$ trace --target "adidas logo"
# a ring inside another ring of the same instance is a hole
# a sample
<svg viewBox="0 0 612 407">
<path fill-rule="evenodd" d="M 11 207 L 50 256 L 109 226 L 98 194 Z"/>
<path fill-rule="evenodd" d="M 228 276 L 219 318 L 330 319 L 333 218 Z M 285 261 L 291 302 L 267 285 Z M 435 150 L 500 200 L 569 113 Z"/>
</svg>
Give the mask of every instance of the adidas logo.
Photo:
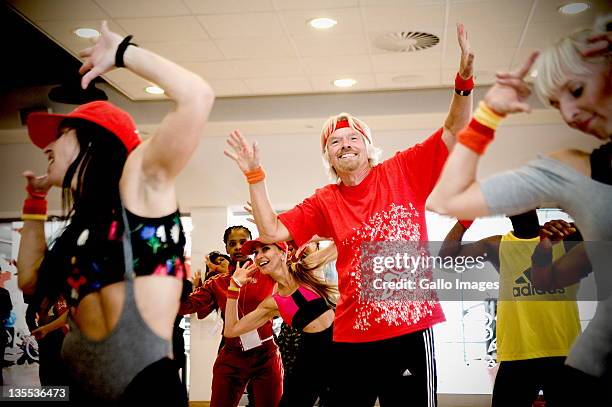
<svg viewBox="0 0 612 407">
<path fill-rule="evenodd" d="M 513 297 L 522 297 L 540 295 L 544 295 L 565 294 L 565 288 L 561 288 L 548 290 L 544 290 L 538 289 L 534 286 L 531 281 L 531 274 L 530 270 L 526 270 L 520 277 L 515 280 L 513 290 Z"/>
<path fill-rule="evenodd" d="M 412 376 L 412 374 L 409 369 L 407 369 L 403 372 L 402 376 L 405 377 Z"/>
</svg>

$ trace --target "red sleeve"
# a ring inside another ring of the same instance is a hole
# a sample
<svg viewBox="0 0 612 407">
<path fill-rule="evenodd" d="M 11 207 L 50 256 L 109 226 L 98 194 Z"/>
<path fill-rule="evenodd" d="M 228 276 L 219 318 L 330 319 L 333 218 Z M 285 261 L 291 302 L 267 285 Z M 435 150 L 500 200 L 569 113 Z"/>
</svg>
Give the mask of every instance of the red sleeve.
<svg viewBox="0 0 612 407">
<path fill-rule="evenodd" d="M 197 312 L 199 319 L 203 319 L 210 313 L 218 308 L 218 306 L 213 288 L 214 279 L 210 279 L 205 282 L 203 286 L 199 287 L 192 292 L 186 299 L 181 302 L 178 314 L 183 315 L 189 314 Z"/>
<path fill-rule="evenodd" d="M 288 230 L 292 238 L 297 243 L 298 247 L 308 242 L 314 235 L 325 236 L 330 236 L 327 225 L 326 218 L 320 206 L 318 196 L 324 190 L 319 188 L 311 197 L 307 198 L 301 203 L 290 210 L 279 215 L 279 219 Z"/>
<path fill-rule="evenodd" d="M 443 128 L 440 128 L 425 140 L 403 151 L 396 154 L 392 159 L 397 160 L 411 187 L 420 199 L 424 202 L 432 191 L 437 182 L 449 154 L 447 147 L 442 138 Z"/>
</svg>

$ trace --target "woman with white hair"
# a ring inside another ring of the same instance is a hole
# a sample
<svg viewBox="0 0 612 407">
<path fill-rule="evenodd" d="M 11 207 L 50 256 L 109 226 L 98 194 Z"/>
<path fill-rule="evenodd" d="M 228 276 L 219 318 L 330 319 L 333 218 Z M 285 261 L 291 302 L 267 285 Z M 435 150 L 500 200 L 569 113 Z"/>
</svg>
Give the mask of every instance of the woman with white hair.
<svg viewBox="0 0 612 407">
<path fill-rule="evenodd" d="M 574 345 L 565 363 L 589 375 L 580 377 L 587 383 L 594 383 L 593 403 L 605 402 L 605 396 L 609 398 L 610 366 L 612 355 L 612 288 L 610 273 L 612 230 L 612 215 L 609 210 L 612 199 L 612 141 L 612 68 L 610 24 L 612 15 L 599 20 L 603 27 L 599 30 L 587 30 L 567 36 L 540 54 L 534 53 L 520 69 L 511 73 L 498 73 L 496 84 L 490 89 L 474 114 L 474 118 L 458 137 L 458 142 L 448 160 L 438 183 L 427 201 L 427 209 L 464 219 L 470 219 L 498 214 L 513 215 L 536 207 L 557 205 L 573 217 L 587 244 L 569 252 L 570 259 L 591 262 L 597 283 L 600 303 L 593 319 Z M 519 169 L 496 175 L 481 182 L 476 181 L 476 172 L 480 157 L 493 138 L 496 127 L 507 114 L 530 111 L 530 106 L 525 102 L 531 91 L 524 79 L 532 66 L 537 70 L 536 91 L 543 100 L 558 110 L 566 124 L 605 143 L 590 153 L 572 149 L 561 150 L 541 157 Z M 552 273 L 556 271 L 550 257 L 544 261 L 538 256 L 534 260 L 534 266 L 552 268 Z M 588 404 L 583 390 L 580 394 L 580 405 Z"/>
</svg>

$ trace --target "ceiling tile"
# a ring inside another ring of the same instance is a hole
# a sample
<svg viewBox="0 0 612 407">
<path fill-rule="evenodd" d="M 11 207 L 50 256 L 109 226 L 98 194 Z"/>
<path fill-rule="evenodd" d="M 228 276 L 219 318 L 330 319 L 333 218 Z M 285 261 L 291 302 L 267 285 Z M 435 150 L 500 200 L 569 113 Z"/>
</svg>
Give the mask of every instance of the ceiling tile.
<svg viewBox="0 0 612 407">
<path fill-rule="evenodd" d="M 340 56 L 314 57 L 305 57 L 301 60 L 306 74 L 313 75 L 337 74 L 343 76 L 349 72 L 354 73 L 372 73 L 372 64 L 368 55 L 357 55 L 355 56 Z"/>
<path fill-rule="evenodd" d="M 321 92 L 330 92 L 339 93 L 355 91 L 371 90 L 376 88 L 376 81 L 373 74 L 348 74 L 348 77 L 355 79 L 357 82 L 352 88 L 338 88 L 333 85 L 333 81 L 340 78 L 334 75 L 319 75 L 311 76 L 310 80 L 313 86 L 314 91 Z"/>
<path fill-rule="evenodd" d="M 265 37 L 254 39 L 250 38 L 240 39 L 224 39 L 214 40 L 219 48 L 228 59 L 241 59 L 256 58 L 279 57 L 290 57 L 295 56 L 295 51 L 288 40 L 284 37 Z"/>
<path fill-rule="evenodd" d="M 225 58 L 213 41 L 174 41 L 172 42 L 142 42 L 141 46 L 175 62 L 217 61 Z"/>
<path fill-rule="evenodd" d="M 189 9 L 195 14 L 215 14 L 232 13 L 255 12 L 259 12 L 274 11 L 274 7 L 271 0 L 199 0 L 183 0 Z"/>
<path fill-rule="evenodd" d="M 275 76 L 289 77 L 298 74 L 302 74 L 303 71 L 299 61 L 297 58 L 272 58 L 268 59 L 232 60 L 232 62 L 237 72 L 239 77 L 244 78 L 266 77 Z"/>
<path fill-rule="evenodd" d="M 538 2 L 533 16 L 531 20 L 532 23 L 551 22 L 581 26 L 584 25 L 590 26 L 598 15 L 602 15 L 610 12 L 612 7 L 609 0 L 589 0 L 590 8 L 582 13 L 571 15 L 567 15 L 561 14 L 558 10 L 559 7 L 568 3 L 568 0 L 548 0 Z"/>
<path fill-rule="evenodd" d="M 360 4 L 368 6 L 374 5 L 374 6 L 378 5 L 393 6 L 408 6 L 406 5 L 414 6 L 432 4 L 443 4 L 447 0 L 360 0 Z"/>
<path fill-rule="evenodd" d="M 97 4 L 107 13 L 114 18 L 149 17 L 176 16 L 190 14 L 190 11 L 181 0 L 96 0 Z"/>
<path fill-rule="evenodd" d="M 432 70 L 409 71 L 409 73 L 401 71 L 393 72 L 376 73 L 375 77 L 378 90 L 379 89 L 390 89 L 403 88 L 407 89 L 412 88 L 434 87 L 440 85 L 440 75 L 439 70 L 430 69 Z"/>
<path fill-rule="evenodd" d="M 293 40 L 299 54 L 304 57 L 313 56 L 353 55 L 368 54 L 368 48 L 364 34 L 337 35 L 330 33 L 321 33 L 323 36 L 308 36 L 294 37 Z"/>
<path fill-rule="evenodd" d="M 301 0 L 273 0 L 276 9 L 281 10 L 299 10 L 316 9 L 335 8 L 354 7 L 359 6 L 359 0 L 311 0 L 307 1 Z"/>
<path fill-rule="evenodd" d="M 511 22 L 515 24 L 525 24 L 534 0 L 514 0 L 510 1 L 504 0 L 486 0 L 484 1 L 452 1 L 449 13 L 449 24 L 462 23 L 469 29 L 471 27 L 484 26 L 489 28 L 491 32 L 495 32 L 496 24 Z"/>
<path fill-rule="evenodd" d="M 375 72 L 398 72 L 423 71 L 428 69 L 435 70 L 439 70 L 441 61 L 441 48 L 435 47 L 430 49 L 414 52 L 391 53 L 372 55 L 372 61 Z"/>
<path fill-rule="evenodd" d="M 232 38 L 277 36 L 283 34 L 283 29 L 276 13 L 242 13 L 240 14 L 202 15 L 197 17 L 202 24 L 206 31 L 213 39 Z"/>
<path fill-rule="evenodd" d="M 150 42 L 142 42 L 141 46 L 161 55 L 168 59 L 177 62 L 193 62 L 202 61 L 221 60 L 225 58 L 212 40 L 205 40 L 203 41 L 198 41 Z"/>
<path fill-rule="evenodd" d="M 127 32 L 134 35 L 134 42 L 142 41 L 156 42 L 175 41 L 194 41 L 208 39 L 207 35 L 202 28 L 195 17 L 191 16 L 185 16 L 181 17 L 150 18 L 128 19 L 114 19 Z"/>
<path fill-rule="evenodd" d="M 476 70 L 480 69 L 489 70 L 506 70 L 508 69 L 516 48 L 510 48 L 499 47 L 495 48 L 488 48 L 484 51 L 475 53 L 474 66 Z M 442 69 L 458 69 L 460 60 L 460 50 L 456 47 L 452 47 L 447 49 L 442 65 Z"/>
<path fill-rule="evenodd" d="M 238 76 L 233 64 L 229 61 L 215 61 L 211 62 L 185 62 L 182 66 L 196 73 L 205 79 L 236 79 Z"/>
<path fill-rule="evenodd" d="M 164 100 L 168 97 L 164 95 L 159 95 L 149 94 L 143 90 L 147 87 L 153 84 L 141 78 L 135 76 L 133 80 L 128 81 L 124 82 L 123 81 L 114 83 L 120 88 L 120 90 L 127 94 L 132 98 L 138 100 Z"/>
<path fill-rule="evenodd" d="M 361 12 L 359 8 L 351 8 L 339 9 L 335 8 L 326 10 L 322 9 L 281 11 L 279 14 L 289 34 L 299 36 L 325 34 L 323 33 L 332 32 L 338 34 L 344 34 L 359 33 L 364 31 L 362 21 Z M 309 26 L 308 23 L 312 18 L 328 17 L 336 20 L 338 24 L 327 30 L 317 30 Z"/>
<path fill-rule="evenodd" d="M 472 27 L 466 26 L 469 42 L 477 57 L 479 52 L 483 52 L 500 47 L 507 48 L 518 47 L 524 26 L 520 24 L 496 24 L 494 28 L 480 25 Z M 446 34 L 447 46 L 459 50 L 456 27 L 448 27 Z"/>
<path fill-rule="evenodd" d="M 211 79 L 207 81 L 213 89 L 217 97 L 240 96 L 245 96 L 254 94 L 247 88 L 245 83 L 241 80 L 235 79 Z"/>
<path fill-rule="evenodd" d="M 534 23 L 529 25 L 522 46 L 529 47 L 543 48 L 553 44 L 558 40 L 568 34 L 579 29 L 588 28 L 592 26 L 592 22 L 582 25 L 578 25 L 565 21 L 561 21 L 556 23 Z"/>
<path fill-rule="evenodd" d="M 413 4 L 409 3 L 402 6 L 364 6 L 364 12 L 366 29 L 369 31 L 418 31 L 441 30 L 444 23 L 444 8 L 442 4 Z"/>
<path fill-rule="evenodd" d="M 301 77 L 280 77 L 258 78 L 251 78 L 243 80 L 251 91 L 256 94 L 284 94 L 307 93 L 312 92 L 312 88 L 310 83 L 306 77 L 299 76 Z"/>
<path fill-rule="evenodd" d="M 32 20 L 37 21 L 66 20 L 101 20 L 108 19 L 109 16 L 91 0 L 56 0 L 52 1 L 46 0 L 10 0 L 9 2 L 15 6 L 15 8 Z"/>
<path fill-rule="evenodd" d="M 78 28 L 93 28 L 100 30 L 102 20 L 67 20 L 62 21 L 43 21 L 38 23 L 39 27 L 50 36 L 57 41 L 63 46 L 76 54 L 82 50 L 92 45 L 92 40 L 79 37 L 74 34 L 74 30 Z M 121 35 L 126 35 L 128 34 L 111 19 L 108 23 L 110 30 Z"/>
</svg>

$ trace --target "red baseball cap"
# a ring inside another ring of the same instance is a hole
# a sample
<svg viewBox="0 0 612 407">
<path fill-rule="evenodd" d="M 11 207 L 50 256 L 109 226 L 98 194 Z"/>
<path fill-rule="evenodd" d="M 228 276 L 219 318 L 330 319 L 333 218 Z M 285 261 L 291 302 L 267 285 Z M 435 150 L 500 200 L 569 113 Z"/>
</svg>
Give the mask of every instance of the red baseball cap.
<svg viewBox="0 0 612 407">
<path fill-rule="evenodd" d="M 132 117 L 125 111 L 106 101 L 93 101 L 79 106 L 71 112 L 67 114 L 53 114 L 42 112 L 35 112 L 30 114 L 27 119 L 28 134 L 34 145 L 42 149 L 57 139 L 60 123 L 67 118 L 83 119 L 96 124 L 106 129 L 115 135 L 125 146 L 129 154 L 142 141 Z"/>
<path fill-rule="evenodd" d="M 286 253 L 288 250 L 288 246 L 286 242 L 263 243 L 260 238 L 255 238 L 257 239 L 250 240 L 244 243 L 241 248 L 241 252 L 245 255 L 253 254 L 257 245 L 262 245 L 273 244 L 277 246 L 280 250 Z"/>
</svg>

